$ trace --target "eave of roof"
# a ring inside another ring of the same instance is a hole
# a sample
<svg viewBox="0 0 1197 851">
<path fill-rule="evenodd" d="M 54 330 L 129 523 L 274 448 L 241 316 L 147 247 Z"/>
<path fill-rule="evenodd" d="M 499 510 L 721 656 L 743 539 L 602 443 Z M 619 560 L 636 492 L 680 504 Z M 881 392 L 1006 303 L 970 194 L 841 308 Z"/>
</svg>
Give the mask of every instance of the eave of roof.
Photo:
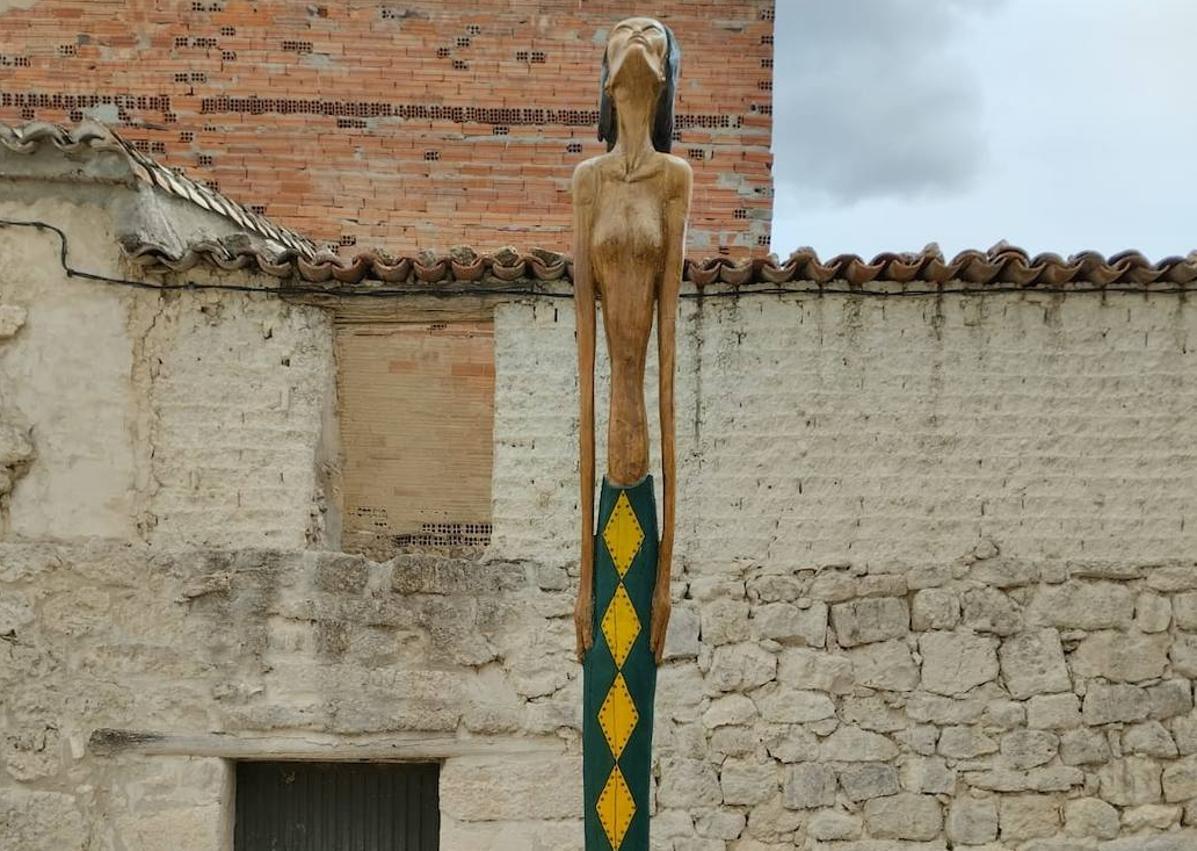
<svg viewBox="0 0 1197 851">
<path fill-rule="evenodd" d="M 199 266 L 264 273 L 277 278 L 314 284 L 361 285 L 368 288 L 382 284 L 448 288 L 456 282 L 498 287 L 517 281 L 572 281 L 572 260 L 566 255 L 538 249 L 522 253 L 512 247 L 484 255 L 464 246 L 440 253 L 428 251 L 398 256 L 371 250 L 347 258 L 275 223 L 141 153 L 107 127 L 88 121 L 71 130 L 36 121 L 17 128 L 0 123 L 0 145 L 16 153 L 33 153 L 48 143 L 67 155 L 112 150 L 127 158 L 136 176 L 144 182 L 232 220 L 247 231 L 274 241 L 284 249 L 269 254 L 246 240 L 208 240 L 190 243 L 182 253 L 150 242 L 126 241 L 123 246 L 130 259 L 150 273 L 184 272 Z M 958 282 L 969 289 L 1006 288 L 1182 287 L 1197 280 L 1197 252 L 1153 262 L 1137 251 L 1126 251 L 1107 257 L 1091 250 L 1067 257 L 1047 252 L 1033 256 L 1021 248 L 1001 243 L 986 251 L 966 250 L 949 259 L 933 243 L 917 253 L 883 253 L 869 260 L 853 254 L 842 254 L 823 261 L 812 248 L 800 248 L 783 261 L 775 257 L 738 260 L 722 257 L 685 260 L 684 279 L 695 286 L 782 288 L 798 285 L 864 287 L 875 284 L 932 288 Z"/>
<path fill-rule="evenodd" d="M 143 154 L 111 129 L 96 122 L 86 121 L 71 129 L 44 122 L 33 122 L 15 127 L 0 123 L 0 146 L 16 154 L 33 154 L 49 145 L 68 156 L 86 156 L 108 151 L 124 157 L 138 180 L 228 219 L 247 232 L 271 240 L 296 257 L 313 257 L 317 246 L 305 237 L 245 208 L 240 204 Z"/>
</svg>

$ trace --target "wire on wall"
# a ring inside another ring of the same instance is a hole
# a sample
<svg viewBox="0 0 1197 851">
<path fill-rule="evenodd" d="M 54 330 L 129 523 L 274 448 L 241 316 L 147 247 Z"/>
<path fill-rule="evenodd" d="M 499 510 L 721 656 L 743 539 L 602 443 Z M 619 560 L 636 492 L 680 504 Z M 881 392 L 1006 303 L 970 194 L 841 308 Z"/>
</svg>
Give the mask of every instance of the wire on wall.
<svg viewBox="0 0 1197 851">
<path fill-rule="evenodd" d="M 55 233 L 59 241 L 59 263 L 66 277 L 146 290 L 171 291 L 221 291 L 280 296 L 330 296 L 346 298 L 394 298 L 415 297 L 506 296 L 526 298 L 573 299 L 573 292 L 562 292 L 534 286 L 510 287 L 395 288 L 346 286 L 322 287 L 308 284 L 301 286 L 286 283 L 271 287 L 189 280 L 181 282 L 135 280 L 108 276 L 75 268 L 68 263 L 69 247 L 67 234 L 55 225 L 41 221 L 19 221 L 0 219 L 0 227 L 21 227 Z M 724 289 L 708 292 L 701 289 L 679 294 L 683 299 L 738 299 L 747 297 L 792 295 L 896 298 L 956 295 L 985 295 L 1038 293 L 1055 294 L 1106 294 L 1110 293 L 1175 294 L 1197 292 L 1197 288 L 1182 285 L 1145 288 L 1137 285 L 1118 285 L 1066 286 L 1040 285 L 1030 288 L 1016 285 L 938 286 L 915 289 L 871 289 L 867 287 L 829 288 L 813 284 L 805 287 L 780 286 Z"/>
</svg>

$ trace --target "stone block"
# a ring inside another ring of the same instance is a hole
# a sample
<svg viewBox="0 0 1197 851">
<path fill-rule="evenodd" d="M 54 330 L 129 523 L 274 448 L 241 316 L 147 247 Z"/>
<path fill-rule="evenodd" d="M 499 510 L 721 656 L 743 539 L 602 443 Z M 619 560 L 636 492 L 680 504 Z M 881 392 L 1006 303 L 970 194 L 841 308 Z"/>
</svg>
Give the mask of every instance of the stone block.
<svg viewBox="0 0 1197 851">
<path fill-rule="evenodd" d="M 1066 629 L 1124 629 L 1130 626 L 1134 615 L 1135 601 L 1131 590 L 1126 584 L 1106 582 L 1070 581 L 1062 585 L 1042 588 L 1033 597 L 1028 613 L 1029 623 Z"/>
<path fill-rule="evenodd" d="M 846 796 L 850 801 L 857 802 L 895 794 L 899 791 L 898 771 L 894 766 L 886 763 L 861 763 L 841 766 L 838 771 L 839 781 Z"/>
<path fill-rule="evenodd" d="M 1139 834 L 1146 830 L 1167 830 L 1172 827 L 1179 824 L 1184 809 L 1180 805 L 1150 804 L 1127 808 L 1122 813 L 1122 833 L 1127 834 Z"/>
<path fill-rule="evenodd" d="M 1083 717 L 1086 724 L 1095 725 L 1119 722 L 1134 722 L 1146 719 L 1151 711 L 1151 701 L 1145 689 L 1129 685 L 1111 685 L 1091 683 L 1085 696 L 1083 706 Z"/>
<path fill-rule="evenodd" d="M 919 673 L 908 646 L 901 639 L 854 648 L 847 654 L 851 662 L 854 682 L 858 685 L 887 691 L 908 692 L 917 686 Z"/>
<path fill-rule="evenodd" d="M 703 724 L 709 729 L 713 730 L 721 726 L 734 725 L 742 725 L 750 723 L 758 714 L 756 706 L 750 698 L 741 694 L 735 693 L 722 696 L 713 700 L 703 715 Z"/>
<path fill-rule="evenodd" d="M 1021 608 L 1011 597 L 992 587 L 982 587 L 966 590 L 962 596 L 963 625 L 975 631 L 1003 636 L 1013 635 L 1023 629 L 1023 618 Z"/>
<path fill-rule="evenodd" d="M 1027 725 L 1035 729 L 1063 730 L 1076 728 L 1082 725 L 1081 703 L 1078 697 L 1070 692 L 1050 695 L 1036 695 L 1027 702 Z"/>
<path fill-rule="evenodd" d="M 887 695 L 872 694 L 859 696 L 846 696 L 839 702 L 840 718 L 847 723 L 876 732 L 887 733 L 905 729 L 910 726 L 910 721 L 899 702 L 897 706 Z"/>
<path fill-rule="evenodd" d="M 1197 631 L 1197 592 L 1191 591 L 1175 595 L 1172 599 L 1173 616 L 1176 624 L 1181 629 L 1191 631 Z"/>
<path fill-rule="evenodd" d="M 929 632 L 919 637 L 919 648 L 922 656 L 921 685 L 926 691 L 949 696 L 962 695 L 979 685 L 992 681 L 997 677 L 999 669 L 997 654 L 998 641 L 994 638 L 979 636 L 966 630 L 949 632 Z"/>
<path fill-rule="evenodd" d="M 982 845 L 995 840 L 998 834 L 998 813 L 996 800 L 991 797 L 980 798 L 968 796 L 962 796 L 950 802 L 946 824 L 946 837 L 957 845 L 966 846 Z"/>
<path fill-rule="evenodd" d="M 771 760 L 763 762 L 751 759 L 729 758 L 724 761 L 720 774 L 720 782 L 724 804 L 734 806 L 750 806 L 762 803 L 777 794 L 779 786 L 779 774 L 778 765 Z"/>
<path fill-rule="evenodd" d="M 937 752 L 951 759 L 971 759 L 987 754 L 999 751 L 998 743 L 979 728 L 970 726 L 945 727 L 940 733 Z"/>
<path fill-rule="evenodd" d="M 668 661 L 698 657 L 700 650 L 701 617 L 696 606 L 674 603 L 667 632 L 663 658 Z"/>
<path fill-rule="evenodd" d="M 1061 735 L 1060 756 L 1064 764 L 1072 766 L 1101 764 L 1106 762 L 1113 756 L 1107 739 L 1102 731 L 1084 728 L 1067 731 Z"/>
<path fill-rule="evenodd" d="M 789 725 L 774 732 L 766 741 L 767 750 L 772 757 L 784 763 L 804 762 L 817 760 L 819 756 L 819 744 L 817 739 L 813 734 L 798 726 Z"/>
<path fill-rule="evenodd" d="M 711 664 L 705 680 L 714 693 L 747 690 L 759 687 L 773 680 L 777 669 L 777 656 L 754 643 L 741 643 L 716 647 L 712 655 Z"/>
<path fill-rule="evenodd" d="M 954 592 L 939 588 L 933 588 L 919 591 L 914 595 L 911 610 L 912 627 L 915 631 L 922 632 L 933 630 L 951 630 L 959 623 L 961 615 L 959 598 Z"/>
<path fill-rule="evenodd" d="M 1111 839 L 1117 837 L 1120 829 L 1120 820 L 1119 811 L 1111 805 L 1097 798 L 1078 798 L 1064 803 L 1065 832 L 1072 836 L 1081 837 L 1090 837 L 1098 839 Z"/>
<path fill-rule="evenodd" d="M 762 718 L 766 721 L 778 723 L 808 723 L 834 717 L 836 709 L 835 704 L 828 695 L 822 692 L 801 690 L 778 684 L 773 684 L 753 694 L 753 698 Z"/>
<path fill-rule="evenodd" d="M 1150 592 L 1142 592 L 1136 597 L 1135 614 L 1135 625 L 1141 631 L 1147 633 L 1157 633 L 1166 631 L 1169 627 L 1172 619 L 1172 605 L 1168 597 Z"/>
<path fill-rule="evenodd" d="M 1192 679 L 1197 677 L 1197 635 L 1185 634 L 1175 635 L 1172 646 L 1169 652 L 1169 657 L 1172 663 L 1174 674 Z"/>
<path fill-rule="evenodd" d="M 1000 751 L 1006 762 L 1016 769 L 1025 770 L 1046 764 L 1056 757 L 1059 747 L 1059 738 L 1053 733 L 1043 730 L 1014 730 L 1001 738 Z"/>
<path fill-rule="evenodd" d="M 1065 662 L 1063 649 L 1058 632 L 1054 629 L 1041 629 L 1012 637 L 1003 642 L 998 652 L 1002 676 L 1011 695 L 1020 700 L 1038 694 L 1047 694 L 1071 691 L 1071 682 Z"/>
<path fill-rule="evenodd" d="M 1174 679 L 1146 687 L 1151 705 L 1150 717 L 1156 720 L 1165 720 L 1175 717 L 1188 714 L 1194 707 L 1192 683 L 1186 679 Z"/>
<path fill-rule="evenodd" d="M 861 835 L 863 822 L 860 816 L 838 810 L 829 809 L 818 811 L 812 815 L 807 824 L 807 833 L 811 838 L 821 841 L 844 840 L 856 839 Z"/>
<path fill-rule="evenodd" d="M 834 805 L 836 796 L 836 776 L 834 770 L 829 766 L 817 763 L 806 763 L 792 766 L 786 770 L 783 786 L 783 802 L 785 807 L 792 810 L 805 809 L 817 809 Z"/>
<path fill-rule="evenodd" d="M 749 604 L 745 601 L 730 599 L 714 599 L 704 603 L 701 609 L 701 633 L 703 643 L 709 646 L 716 646 L 744 642 L 750 639 L 751 628 Z"/>
<path fill-rule="evenodd" d="M 822 741 L 820 751 L 821 759 L 826 762 L 885 762 L 897 756 L 898 749 L 894 742 L 885 736 L 850 726 L 842 725 Z"/>
<path fill-rule="evenodd" d="M 1186 802 L 1197 798 L 1197 756 L 1190 756 L 1164 767 L 1162 775 L 1162 787 L 1165 801 L 1172 803 Z"/>
<path fill-rule="evenodd" d="M 1124 754 L 1136 754 L 1167 759 L 1176 757 L 1179 753 L 1171 735 L 1161 722 L 1151 720 L 1131 726 L 1125 730 L 1122 736 L 1122 749 Z"/>
<path fill-rule="evenodd" d="M 1040 569 L 1035 563 L 1005 558 L 994 558 L 975 563 L 968 577 L 984 586 L 1005 589 L 1036 584 L 1040 581 Z"/>
<path fill-rule="evenodd" d="M 440 800 L 442 812 L 449 817 L 463 822 L 505 820 L 574 819 L 582 806 L 580 756 L 522 756 L 507 755 L 500 757 L 461 757 L 447 760 L 442 766 L 440 776 Z"/>
<path fill-rule="evenodd" d="M 910 614 L 905 599 L 894 597 L 860 599 L 831 606 L 831 621 L 838 644 L 846 648 L 903 637 L 909 632 Z"/>
<path fill-rule="evenodd" d="M 846 694 L 853 690 L 854 685 L 853 662 L 848 656 L 833 655 L 825 652 L 800 648 L 786 648 L 780 654 L 778 677 L 779 682 L 797 689 L 824 691 L 833 694 Z"/>
<path fill-rule="evenodd" d="M 864 807 L 864 817 L 867 830 L 873 836 L 880 839 L 897 839 L 927 841 L 938 837 L 943 828 L 943 815 L 939 802 L 934 796 L 902 793 L 896 795 L 867 801 Z"/>
<path fill-rule="evenodd" d="M 816 602 L 804 609 L 789 603 L 775 603 L 759 606 L 753 611 L 753 621 L 757 633 L 761 638 L 774 640 L 786 644 L 795 644 L 820 648 L 826 645 L 829 608 L 826 603 Z"/>
<path fill-rule="evenodd" d="M 1108 802 L 1118 806 L 1133 806 L 1160 802 L 1162 797 L 1162 787 L 1161 783 L 1162 769 L 1159 763 L 1147 757 L 1132 756 L 1111 761 L 1097 770 L 1100 787 L 1100 796 Z"/>
<path fill-rule="evenodd" d="M 1170 639 L 1167 634 L 1148 635 L 1132 631 L 1128 633 L 1104 631 L 1091 634 L 1082 641 L 1072 656 L 1073 672 L 1081 676 L 1091 678 L 1098 677 L 1119 682 L 1140 682 L 1161 677 L 1167 667 Z"/>
<path fill-rule="evenodd" d="M 955 791 L 957 775 L 956 771 L 948 767 L 944 759 L 937 757 L 908 757 L 902 761 L 901 774 L 901 785 L 906 791 L 918 793 L 951 795 Z"/>
<path fill-rule="evenodd" d="M 722 791 L 716 768 L 704 759 L 665 757 L 660 758 L 660 779 L 656 796 L 658 806 L 689 809 L 718 807 L 722 802 Z M 578 785 L 575 777 L 573 784 Z"/>
<path fill-rule="evenodd" d="M 1060 801 L 1053 795 L 1006 795 L 1000 799 L 999 812 L 1000 833 L 1003 842 L 1016 842 L 1051 837 L 1060 829 Z"/>
</svg>

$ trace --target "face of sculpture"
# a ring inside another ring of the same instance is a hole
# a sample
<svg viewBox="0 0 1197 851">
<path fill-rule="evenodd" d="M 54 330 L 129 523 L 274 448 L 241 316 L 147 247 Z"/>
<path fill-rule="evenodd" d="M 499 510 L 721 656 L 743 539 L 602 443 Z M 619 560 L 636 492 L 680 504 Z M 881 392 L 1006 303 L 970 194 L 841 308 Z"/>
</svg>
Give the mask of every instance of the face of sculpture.
<svg viewBox="0 0 1197 851">
<path fill-rule="evenodd" d="M 653 18 L 628 18 L 615 25 L 608 38 L 606 55 L 609 68 L 607 83 L 609 88 L 624 82 L 633 83 L 646 77 L 661 85 L 665 80 L 669 44 L 664 26 Z"/>
</svg>

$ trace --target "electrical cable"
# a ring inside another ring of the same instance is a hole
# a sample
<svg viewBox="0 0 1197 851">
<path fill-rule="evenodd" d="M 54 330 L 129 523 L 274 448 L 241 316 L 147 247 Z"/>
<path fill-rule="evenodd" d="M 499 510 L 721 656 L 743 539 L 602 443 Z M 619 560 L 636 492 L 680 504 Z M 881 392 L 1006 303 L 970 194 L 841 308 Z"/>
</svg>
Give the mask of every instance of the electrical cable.
<svg viewBox="0 0 1197 851">
<path fill-rule="evenodd" d="M 59 262 L 67 277 L 149 290 L 170 291 L 221 291 L 282 296 L 291 295 L 377 298 L 485 296 L 511 296 L 556 299 L 573 299 L 573 293 L 530 287 L 468 287 L 405 289 L 378 287 L 337 286 L 331 287 L 282 285 L 275 287 L 189 281 L 177 283 L 146 281 L 112 277 L 73 268 L 68 263 L 68 236 L 61 228 L 43 221 L 19 221 L 0 219 L 0 227 L 23 227 L 55 233 L 59 240 Z M 1148 294 L 1183 294 L 1197 291 L 1197 287 L 1176 286 L 1107 285 L 1077 286 L 1041 285 L 1026 287 L 1011 284 L 884 290 L 852 285 L 845 288 L 829 289 L 816 284 L 806 287 L 781 286 L 725 289 L 709 292 L 701 290 L 681 293 L 680 298 L 697 300 L 775 295 L 854 296 L 879 298 L 1043 293 L 1050 294 L 1096 294 L 1119 293 Z"/>
</svg>

